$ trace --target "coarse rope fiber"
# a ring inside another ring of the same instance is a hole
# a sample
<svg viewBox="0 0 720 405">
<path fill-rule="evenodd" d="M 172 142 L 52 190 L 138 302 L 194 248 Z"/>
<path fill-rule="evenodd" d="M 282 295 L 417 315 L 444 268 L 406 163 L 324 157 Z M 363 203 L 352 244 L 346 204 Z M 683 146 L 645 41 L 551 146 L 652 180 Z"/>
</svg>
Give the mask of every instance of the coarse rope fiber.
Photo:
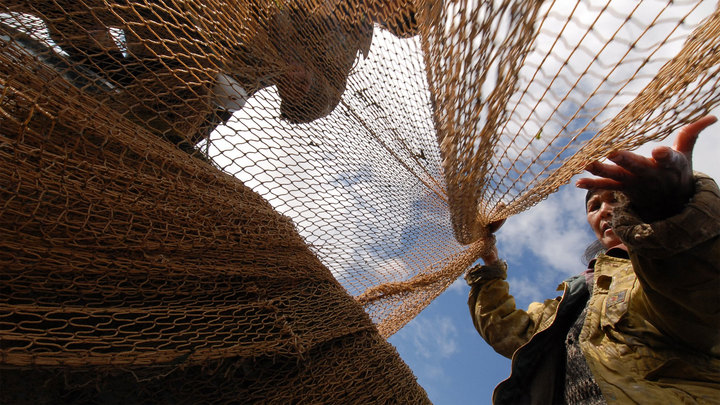
<svg viewBox="0 0 720 405">
<path fill-rule="evenodd" d="M 2 403 L 424 403 L 428 397 L 386 339 L 412 319 L 495 244 L 487 224 L 527 210 L 567 183 L 588 164 L 619 148 L 632 148 L 667 135 L 720 105 L 720 10 L 714 1 L 625 1 L 254 0 L 250 1 L 0 0 L 0 382 Z"/>
</svg>

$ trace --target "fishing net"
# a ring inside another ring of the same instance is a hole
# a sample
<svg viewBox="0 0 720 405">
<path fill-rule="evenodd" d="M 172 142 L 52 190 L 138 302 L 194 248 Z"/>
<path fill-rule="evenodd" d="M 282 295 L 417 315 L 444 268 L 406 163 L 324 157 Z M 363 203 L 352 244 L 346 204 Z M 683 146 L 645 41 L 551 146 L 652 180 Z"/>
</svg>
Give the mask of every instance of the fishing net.
<svg viewBox="0 0 720 405">
<path fill-rule="evenodd" d="M 428 397 L 386 339 L 414 317 L 473 263 L 488 246 L 487 224 L 530 208 L 606 153 L 661 138 L 720 105 L 720 11 L 709 1 L 497 1 L 261 0 L 247 1 L 49 0 L 2 0 L 0 7 L 0 381 L 0 403 L 423 403 Z"/>
</svg>

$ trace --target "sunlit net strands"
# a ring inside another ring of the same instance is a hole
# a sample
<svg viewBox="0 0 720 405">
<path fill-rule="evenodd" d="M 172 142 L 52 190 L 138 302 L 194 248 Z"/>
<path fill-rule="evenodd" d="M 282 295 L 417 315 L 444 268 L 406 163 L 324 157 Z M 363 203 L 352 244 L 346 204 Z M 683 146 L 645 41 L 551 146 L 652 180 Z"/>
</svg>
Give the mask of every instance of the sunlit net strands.
<svg viewBox="0 0 720 405">
<path fill-rule="evenodd" d="M 557 2 L 531 3 L 523 8 L 516 4 L 481 3 L 476 7 L 455 6 L 438 9 L 430 32 L 428 64 L 439 116 L 438 138 L 443 155 L 456 236 L 465 243 L 473 242 L 485 223 L 519 212 L 536 203 L 565 183 L 588 162 L 604 155 L 611 149 L 636 146 L 650 139 L 665 136 L 691 117 L 696 118 L 717 102 L 718 40 L 716 5 L 708 2 Z"/>
<path fill-rule="evenodd" d="M 0 382 L 6 386 L 45 385 L 46 391 L 4 390 L 5 402 L 44 402 L 54 395 L 73 401 L 97 402 L 111 394 L 128 402 L 309 402 L 420 403 L 428 399 L 385 338 L 403 327 L 477 259 L 489 240 L 483 229 L 490 222 L 528 209 L 580 172 L 587 163 L 621 147 L 633 147 L 664 136 L 720 104 L 720 11 L 709 1 L 458 2 L 346 0 L 264 1 L 2 1 L 0 8 L 0 193 Z"/>
</svg>

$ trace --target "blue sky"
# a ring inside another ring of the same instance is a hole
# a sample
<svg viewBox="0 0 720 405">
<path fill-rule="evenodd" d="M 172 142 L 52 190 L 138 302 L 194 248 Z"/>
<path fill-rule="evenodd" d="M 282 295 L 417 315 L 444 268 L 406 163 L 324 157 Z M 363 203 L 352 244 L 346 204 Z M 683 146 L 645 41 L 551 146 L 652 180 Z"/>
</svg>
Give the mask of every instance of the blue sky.
<svg viewBox="0 0 720 405">
<path fill-rule="evenodd" d="M 466 302 L 469 288 L 461 278 L 389 340 L 397 349 L 403 359 L 411 368 L 435 405 L 474 404 L 489 404 L 494 387 L 509 375 L 510 361 L 494 352 L 482 339 L 473 327 Z M 583 271 L 579 258 L 584 248 L 594 238 L 585 222 L 583 206 L 584 192 L 571 186 L 565 186 L 538 205 L 523 213 L 510 218 L 497 234 L 500 256 L 508 261 L 511 292 L 516 298 L 518 307 L 526 308 L 530 302 L 557 296 L 555 288 L 565 277 Z M 716 162 L 720 152 L 720 122 L 702 132 L 695 149 L 694 160 L 695 169 L 712 175 L 715 179 L 720 179 L 720 165 Z M 645 145 L 639 151 L 645 154 L 658 144 L 670 145 L 674 135 L 662 142 Z M 720 119 L 720 109 L 713 112 Z"/>
</svg>

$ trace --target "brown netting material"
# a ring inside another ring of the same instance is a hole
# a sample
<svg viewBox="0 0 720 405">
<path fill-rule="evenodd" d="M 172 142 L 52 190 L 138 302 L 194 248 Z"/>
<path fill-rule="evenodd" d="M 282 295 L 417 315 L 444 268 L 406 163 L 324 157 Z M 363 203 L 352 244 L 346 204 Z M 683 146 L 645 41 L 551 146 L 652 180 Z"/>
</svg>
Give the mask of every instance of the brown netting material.
<svg viewBox="0 0 720 405">
<path fill-rule="evenodd" d="M 1 403 L 84 402 L 153 403 L 426 403 L 425 393 L 385 338 L 396 332 L 444 290 L 491 244 L 485 225 L 532 207 L 593 161 L 618 148 L 631 148 L 666 135 L 720 105 L 720 14 L 715 3 L 699 1 L 616 2 L 297 0 L 216 1 L 2 0 L 0 6 L 0 386 Z"/>
</svg>

